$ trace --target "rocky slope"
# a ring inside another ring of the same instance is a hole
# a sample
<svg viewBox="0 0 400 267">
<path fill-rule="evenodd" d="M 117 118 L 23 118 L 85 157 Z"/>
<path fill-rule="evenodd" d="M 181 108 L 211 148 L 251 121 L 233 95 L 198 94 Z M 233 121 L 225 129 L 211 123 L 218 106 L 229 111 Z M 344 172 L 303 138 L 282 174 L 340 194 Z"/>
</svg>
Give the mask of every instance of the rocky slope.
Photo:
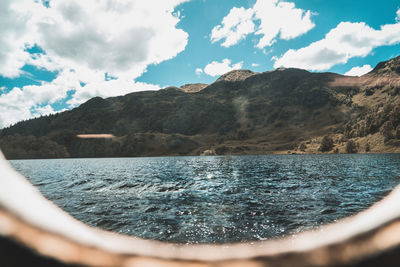
<svg viewBox="0 0 400 267">
<path fill-rule="evenodd" d="M 157 91 L 133 93 L 123 96 L 104 99 L 97 97 L 70 111 L 17 123 L 13 126 L 2 130 L 0 136 L 0 146 L 8 158 L 98 157 L 221 154 L 309 153 L 384 152 L 400 152 L 400 57 L 388 61 L 379 63 L 373 71 L 361 77 L 350 77 L 332 73 L 313 73 L 299 69 L 282 69 L 261 73 L 256 73 L 246 70 L 238 70 L 227 73 L 209 85 L 201 84 L 185 85 L 180 88 L 172 87 Z M 117 137 L 109 140 L 84 140 L 76 138 L 77 133 L 113 133 Z M 328 146 L 320 146 L 323 138 L 328 141 Z"/>
</svg>

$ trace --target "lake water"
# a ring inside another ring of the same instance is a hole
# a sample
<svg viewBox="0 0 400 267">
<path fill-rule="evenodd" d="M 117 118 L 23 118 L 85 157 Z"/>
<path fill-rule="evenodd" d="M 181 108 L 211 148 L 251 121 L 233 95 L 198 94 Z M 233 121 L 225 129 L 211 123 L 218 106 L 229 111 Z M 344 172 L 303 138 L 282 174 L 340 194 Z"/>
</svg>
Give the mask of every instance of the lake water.
<svg viewBox="0 0 400 267">
<path fill-rule="evenodd" d="M 183 243 L 228 242 L 263 240 L 286 235 L 290 235 L 326 224 L 356 213 L 367 208 L 387 195 L 400 182 L 400 155 L 393 154 L 375 155 L 282 155 L 246 156 L 177 157 L 90 159 L 24 160 L 11 161 L 12 166 L 24 175 L 49 199 L 76 218 L 90 225 L 117 232 L 152 239 Z"/>
</svg>

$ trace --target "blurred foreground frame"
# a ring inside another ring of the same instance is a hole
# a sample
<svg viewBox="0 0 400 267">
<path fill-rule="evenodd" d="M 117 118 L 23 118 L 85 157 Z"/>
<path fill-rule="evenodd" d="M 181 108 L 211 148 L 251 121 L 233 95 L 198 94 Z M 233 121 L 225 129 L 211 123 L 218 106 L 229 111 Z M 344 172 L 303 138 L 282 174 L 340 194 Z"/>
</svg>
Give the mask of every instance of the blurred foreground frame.
<svg viewBox="0 0 400 267">
<path fill-rule="evenodd" d="M 0 266 L 8 267 L 19 266 L 144 266 L 346 266 L 400 266 L 400 185 L 384 199 L 367 210 L 333 224 L 328 225 L 290 237 L 265 241 L 228 244 L 204 244 L 194 245 L 176 244 L 143 239 L 105 231 L 87 225 L 77 220 L 43 197 L 37 189 L 11 167 L 0 152 Z"/>
</svg>

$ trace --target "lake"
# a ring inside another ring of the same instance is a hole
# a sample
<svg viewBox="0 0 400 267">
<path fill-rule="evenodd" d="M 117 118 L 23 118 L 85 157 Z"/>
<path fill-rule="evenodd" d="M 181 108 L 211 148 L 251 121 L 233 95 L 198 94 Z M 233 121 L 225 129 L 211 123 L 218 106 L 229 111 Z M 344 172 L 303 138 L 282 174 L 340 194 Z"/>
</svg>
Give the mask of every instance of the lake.
<svg viewBox="0 0 400 267">
<path fill-rule="evenodd" d="M 76 218 L 90 225 L 112 231 L 151 239 L 182 243 L 215 243 L 262 240 L 290 235 L 344 218 L 367 208 L 387 195 L 400 181 L 400 154 L 336 154 L 334 155 L 279 155 L 245 156 L 177 157 L 78 159 L 36 160 L 14 160 L 10 162 L 14 168 L 24 175 L 49 199 Z"/>
</svg>

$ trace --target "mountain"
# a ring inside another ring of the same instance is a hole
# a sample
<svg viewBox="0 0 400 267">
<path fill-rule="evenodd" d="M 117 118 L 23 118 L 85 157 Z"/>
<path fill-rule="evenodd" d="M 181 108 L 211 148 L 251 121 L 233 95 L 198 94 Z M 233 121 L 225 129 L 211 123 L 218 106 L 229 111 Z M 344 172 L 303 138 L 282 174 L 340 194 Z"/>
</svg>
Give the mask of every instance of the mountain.
<svg viewBox="0 0 400 267">
<path fill-rule="evenodd" d="M 235 70 L 223 75 L 211 84 L 191 84 L 180 87 L 170 87 L 157 91 L 145 91 L 106 99 L 95 97 L 73 110 L 21 122 L 2 130 L 0 134 L 0 146 L 8 158 L 104 157 L 221 154 L 311 153 L 382 152 L 400 152 L 400 57 L 377 64 L 373 71 L 361 77 L 351 77 L 333 73 L 314 73 L 299 69 L 290 68 L 258 73 L 247 70 Z M 112 139 L 77 139 L 76 134 L 108 133 L 117 136 Z"/>
<path fill-rule="evenodd" d="M 197 83 L 195 84 L 188 84 L 184 85 L 179 88 L 178 89 L 184 92 L 189 93 L 194 93 L 198 92 L 202 90 L 209 85 L 207 84 Z"/>
<path fill-rule="evenodd" d="M 392 75 L 400 75 L 400 56 L 397 57 L 388 61 L 385 61 L 380 63 L 376 66 L 372 72 L 374 74 L 383 75 L 381 74 Z"/>
<path fill-rule="evenodd" d="M 223 75 L 219 78 L 215 81 L 217 82 L 224 81 L 242 81 L 246 79 L 251 76 L 258 74 L 249 70 L 233 70 Z"/>
</svg>

